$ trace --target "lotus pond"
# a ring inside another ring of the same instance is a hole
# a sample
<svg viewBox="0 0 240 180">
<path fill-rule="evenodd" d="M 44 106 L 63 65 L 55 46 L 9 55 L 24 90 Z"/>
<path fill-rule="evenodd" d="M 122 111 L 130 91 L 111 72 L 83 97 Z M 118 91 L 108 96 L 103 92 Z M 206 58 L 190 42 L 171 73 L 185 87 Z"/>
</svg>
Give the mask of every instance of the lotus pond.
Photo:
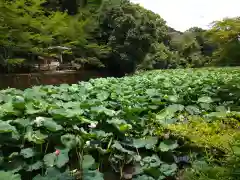
<svg viewBox="0 0 240 180">
<path fill-rule="evenodd" d="M 131 179 L 136 180 L 193 179 L 238 179 L 239 173 L 240 137 L 239 133 L 240 107 L 240 68 L 210 68 L 208 69 L 164 70 L 144 72 L 130 77 L 116 78 L 101 78 L 71 85 L 63 84 L 59 86 L 38 86 L 23 90 L 9 89 L 0 90 L 0 179 L 19 180 L 23 179 L 46 180 L 66 180 L 70 179 L 99 180 Z"/>
</svg>

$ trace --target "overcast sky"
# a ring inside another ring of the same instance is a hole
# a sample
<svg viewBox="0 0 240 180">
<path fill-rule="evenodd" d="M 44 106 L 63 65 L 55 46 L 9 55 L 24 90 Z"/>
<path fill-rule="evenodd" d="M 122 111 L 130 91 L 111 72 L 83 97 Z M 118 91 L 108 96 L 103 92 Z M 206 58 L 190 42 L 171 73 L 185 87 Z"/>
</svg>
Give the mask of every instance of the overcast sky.
<svg viewBox="0 0 240 180">
<path fill-rule="evenodd" d="M 166 21 L 169 26 L 174 28 L 177 30 L 184 31 L 191 27 L 196 26 L 204 28 L 208 28 L 208 26 L 211 22 L 215 20 L 219 20 L 226 17 L 233 17 L 240 16 L 240 0 L 130 0 L 133 2 L 138 3 L 143 6 L 147 9 L 151 10 L 156 13 L 157 13 Z"/>
</svg>

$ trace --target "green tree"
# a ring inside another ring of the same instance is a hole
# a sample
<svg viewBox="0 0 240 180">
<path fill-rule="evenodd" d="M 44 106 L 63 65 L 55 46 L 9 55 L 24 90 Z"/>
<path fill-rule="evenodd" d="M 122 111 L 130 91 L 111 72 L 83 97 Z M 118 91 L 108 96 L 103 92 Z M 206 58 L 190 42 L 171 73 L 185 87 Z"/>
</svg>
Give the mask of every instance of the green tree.
<svg viewBox="0 0 240 180">
<path fill-rule="evenodd" d="M 156 42 L 161 40 L 165 36 L 167 28 L 166 29 L 165 21 L 159 16 L 150 11 L 146 10 L 140 6 L 135 4 L 130 3 L 128 0 L 123 0 L 121 1 L 106 1 L 102 6 L 101 11 L 99 17 L 99 25 L 98 36 L 96 38 L 100 44 L 107 44 L 111 49 L 111 53 L 108 59 L 104 59 L 103 61 L 107 68 L 115 73 L 120 76 L 126 73 L 130 73 L 135 71 L 138 65 L 142 63 L 146 55 L 151 48 L 152 44 Z"/>
<path fill-rule="evenodd" d="M 191 55 L 191 54 L 196 52 L 200 50 L 200 46 L 199 45 L 194 34 L 190 32 L 186 32 L 180 35 L 174 35 L 171 40 L 171 45 L 175 51 L 176 50 L 179 51 L 183 57 L 187 57 Z"/>
<path fill-rule="evenodd" d="M 196 39 L 196 36 L 191 32 L 186 32 L 182 33 L 184 34 L 174 33 L 171 34 L 170 47 L 172 51 L 177 51 L 181 59 L 178 65 L 184 67 L 189 67 L 194 66 L 192 60 L 193 62 L 192 57 L 195 57 L 196 54 L 198 54 L 201 48 Z"/>
<path fill-rule="evenodd" d="M 213 22 L 212 27 L 208 32 L 210 36 L 212 41 L 217 45 L 217 48 L 214 54 L 215 62 L 220 65 L 239 65 L 240 63 L 239 58 L 240 60 L 240 17 L 235 17 L 237 18 L 227 18 L 221 21 L 217 21 Z"/>
<path fill-rule="evenodd" d="M 198 27 L 193 27 L 189 29 L 185 32 L 190 32 L 194 34 L 199 45 L 200 45 L 201 49 L 201 54 L 205 56 L 210 56 L 208 57 L 212 56 L 213 50 L 214 52 L 215 45 L 211 42 L 206 30 L 203 29 Z"/>
<path fill-rule="evenodd" d="M 47 1 L 43 0 L 28 1 L 26 0 L 19 0 L 8 2 L 1 0 L 0 3 L 0 8 L 1 12 L 0 19 L 0 33 L 1 35 L 0 40 L 0 44 L 3 48 L 5 53 L 2 53 L 2 60 L 14 57 L 14 53 L 15 54 L 20 51 L 26 54 L 30 53 L 35 54 L 44 54 L 49 53 L 47 49 L 50 46 L 67 46 L 72 47 L 77 45 L 82 46 L 87 43 L 87 33 L 86 28 L 91 22 L 91 18 L 82 19 L 80 15 L 70 16 L 67 13 L 48 11 L 41 6 Z"/>
</svg>

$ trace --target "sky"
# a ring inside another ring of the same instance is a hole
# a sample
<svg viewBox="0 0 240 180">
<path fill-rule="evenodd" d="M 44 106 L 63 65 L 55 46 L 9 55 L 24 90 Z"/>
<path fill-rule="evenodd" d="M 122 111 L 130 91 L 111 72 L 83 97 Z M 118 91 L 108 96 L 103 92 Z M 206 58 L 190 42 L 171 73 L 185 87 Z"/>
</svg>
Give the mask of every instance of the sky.
<svg viewBox="0 0 240 180">
<path fill-rule="evenodd" d="M 138 3 L 144 7 L 160 15 L 167 23 L 171 27 L 175 29 L 180 31 L 184 31 L 190 28 L 190 27 L 197 26 L 205 29 L 209 28 L 210 23 L 216 20 L 220 20 L 226 17 L 233 17 L 240 16 L 240 0 L 130 0 L 135 3 Z"/>
</svg>

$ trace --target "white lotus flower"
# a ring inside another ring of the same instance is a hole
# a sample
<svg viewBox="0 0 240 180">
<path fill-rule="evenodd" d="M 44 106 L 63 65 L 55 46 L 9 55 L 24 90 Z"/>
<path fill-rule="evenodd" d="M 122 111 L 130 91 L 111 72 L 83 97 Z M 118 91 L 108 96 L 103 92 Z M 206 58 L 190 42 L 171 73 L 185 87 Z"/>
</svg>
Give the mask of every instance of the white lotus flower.
<svg viewBox="0 0 240 180">
<path fill-rule="evenodd" d="M 89 125 L 87 126 L 90 128 L 96 128 L 97 124 L 96 122 L 93 122 Z"/>
<path fill-rule="evenodd" d="M 86 145 L 89 146 L 90 145 L 90 141 L 86 141 Z"/>
<path fill-rule="evenodd" d="M 34 122 L 38 127 L 41 126 L 44 120 L 44 118 L 42 117 L 36 117 L 36 120 L 35 118 Z"/>
</svg>

